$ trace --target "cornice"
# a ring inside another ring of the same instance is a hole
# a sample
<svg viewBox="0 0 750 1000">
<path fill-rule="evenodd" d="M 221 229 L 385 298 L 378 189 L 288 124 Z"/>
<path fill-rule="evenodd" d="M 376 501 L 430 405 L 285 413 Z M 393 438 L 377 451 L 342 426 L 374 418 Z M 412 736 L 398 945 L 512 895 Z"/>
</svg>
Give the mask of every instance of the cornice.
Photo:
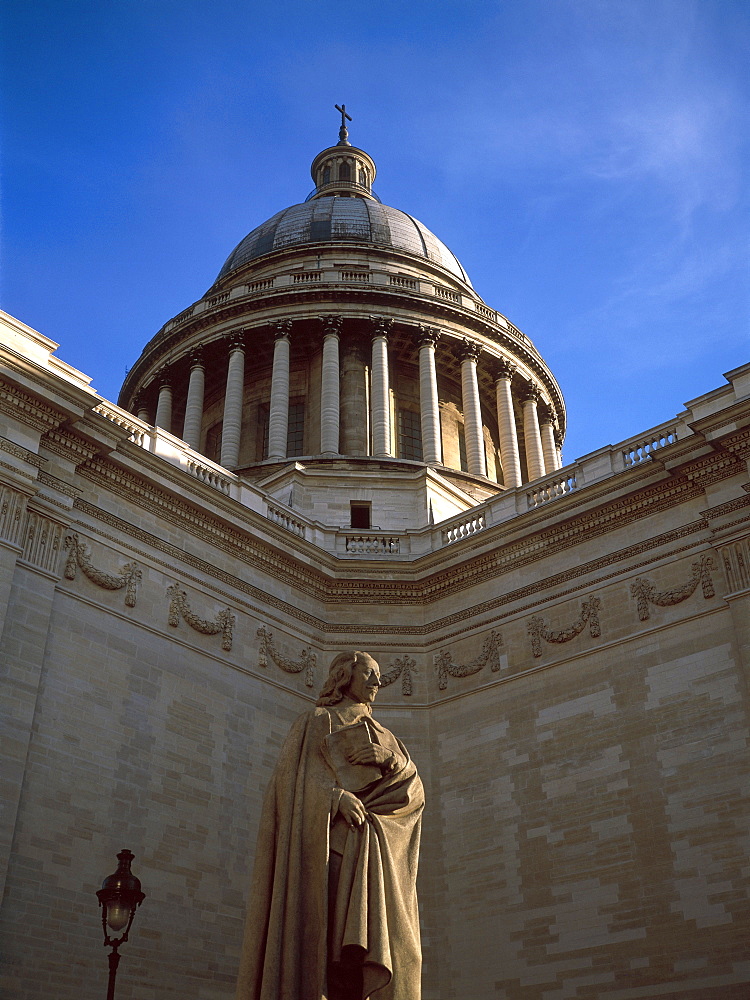
<svg viewBox="0 0 750 1000">
<path fill-rule="evenodd" d="M 44 468 L 47 464 L 48 460 L 40 456 L 3 437 L 0 437 L 0 451 L 3 451 L 38 469 Z"/>
<path fill-rule="evenodd" d="M 65 413 L 41 401 L 36 397 L 31 395 L 16 385 L 0 378 L 0 410 L 41 432 L 45 431 L 58 426 L 67 418 Z"/>
</svg>

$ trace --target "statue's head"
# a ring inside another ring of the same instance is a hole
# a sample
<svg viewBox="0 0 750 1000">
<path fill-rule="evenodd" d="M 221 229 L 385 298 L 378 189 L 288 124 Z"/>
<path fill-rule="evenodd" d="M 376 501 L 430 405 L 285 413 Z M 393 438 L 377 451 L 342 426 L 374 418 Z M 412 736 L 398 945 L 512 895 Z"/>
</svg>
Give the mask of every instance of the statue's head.
<svg viewBox="0 0 750 1000">
<path fill-rule="evenodd" d="M 317 702 L 318 706 L 336 705 L 346 697 L 352 697 L 355 701 L 371 704 L 380 685 L 380 672 L 378 664 L 370 654 L 360 651 L 348 650 L 336 655 L 330 665 L 328 676 L 322 688 Z"/>
</svg>

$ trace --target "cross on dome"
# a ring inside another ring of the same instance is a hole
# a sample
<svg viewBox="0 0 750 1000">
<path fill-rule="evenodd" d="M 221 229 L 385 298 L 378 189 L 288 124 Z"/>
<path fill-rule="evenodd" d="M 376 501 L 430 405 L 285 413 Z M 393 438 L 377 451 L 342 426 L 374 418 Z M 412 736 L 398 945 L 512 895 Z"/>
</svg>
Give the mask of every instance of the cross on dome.
<svg viewBox="0 0 750 1000">
<path fill-rule="evenodd" d="M 340 106 L 336 104 L 335 109 L 341 113 L 341 126 L 339 132 L 339 145 L 350 145 L 348 138 L 348 131 L 346 125 L 347 120 L 351 122 L 352 120 L 351 116 L 346 111 L 346 107 L 345 103 Z"/>
</svg>

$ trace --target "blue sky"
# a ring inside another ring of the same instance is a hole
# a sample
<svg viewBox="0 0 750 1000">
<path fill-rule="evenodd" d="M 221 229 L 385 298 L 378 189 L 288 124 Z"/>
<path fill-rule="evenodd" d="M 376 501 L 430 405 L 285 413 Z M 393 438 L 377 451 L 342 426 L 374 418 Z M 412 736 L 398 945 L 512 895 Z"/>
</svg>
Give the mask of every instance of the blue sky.
<svg viewBox="0 0 750 1000">
<path fill-rule="evenodd" d="M 96 390 L 115 401 L 126 369 L 162 323 L 204 294 L 234 245 L 259 222 L 309 194 L 311 158 L 338 138 L 334 104 L 344 102 L 354 118 L 349 138 L 372 154 L 378 166 L 377 191 L 383 201 L 417 216 L 459 256 L 480 295 L 532 338 L 561 384 L 568 410 L 567 461 L 668 420 L 688 400 L 723 383 L 722 373 L 750 360 L 747 161 L 750 4 L 743 0 L 533 0 L 335 2 L 207 0 L 6 0 L 2 15 L 2 307 L 60 344 L 58 356 L 92 376 Z"/>
</svg>

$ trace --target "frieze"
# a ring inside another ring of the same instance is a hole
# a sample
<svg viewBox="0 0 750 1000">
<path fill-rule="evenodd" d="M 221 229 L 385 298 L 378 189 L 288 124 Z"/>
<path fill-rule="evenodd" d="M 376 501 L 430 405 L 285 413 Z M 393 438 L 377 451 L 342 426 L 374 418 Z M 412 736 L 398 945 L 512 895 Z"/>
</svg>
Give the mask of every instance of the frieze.
<svg viewBox="0 0 750 1000">
<path fill-rule="evenodd" d="M 402 694 L 409 697 L 412 693 L 412 674 L 415 673 L 416 661 L 407 654 L 406 655 L 396 658 L 390 668 L 381 674 L 381 687 L 391 686 L 400 676 L 402 680 Z"/>
<path fill-rule="evenodd" d="M 311 689 L 315 683 L 315 672 L 317 661 L 317 655 L 309 647 L 303 648 L 300 659 L 295 661 L 279 653 L 274 643 L 272 632 L 264 626 L 257 629 L 256 636 L 260 639 L 259 658 L 259 666 L 263 668 L 267 667 L 270 658 L 281 670 L 290 674 L 305 673 L 304 684 Z"/>
<path fill-rule="evenodd" d="M 689 598 L 695 591 L 700 583 L 704 599 L 709 599 L 715 595 L 711 572 L 715 567 L 713 559 L 703 553 L 698 561 L 692 564 L 690 578 L 684 583 L 669 590 L 657 591 L 655 585 L 647 578 L 637 578 L 631 585 L 631 593 L 636 599 L 638 617 L 642 622 L 650 618 L 649 604 L 661 607 L 673 606 Z"/>
<path fill-rule="evenodd" d="M 718 549 L 726 583 L 728 593 L 736 593 L 750 589 L 750 538 L 744 538 L 722 546 Z"/>
<path fill-rule="evenodd" d="M 601 601 L 598 597 L 594 596 L 582 603 L 580 616 L 566 627 L 558 630 L 549 629 L 545 624 L 544 618 L 540 616 L 533 616 L 527 624 L 527 627 L 531 642 L 533 656 L 537 658 L 542 656 L 542 640 L 548 643 L 563 643 L 571 640 L 580 634 L 588 623 L 590 636 L 595 639 L 601 636 L 601 630 L 599 616 Z"/>
<path fill-rule="evenodd" d="M 228 607 L 219 611 L 214 620 L 201 619 L 191 609 L 187 599 L 187 593 L 176 582 L 166 590 L 170 600 L 168 618 L 168 624 L 173 627 L 178 627 L 181 618 L 194 630 L 206 635 L 222 634 L 222 649 L 228 652 L 232 649 L 233 631 L 236 617 Z"/>
<path fill-rule="evenodd" d="M 60 550 L 64 527 L 61 523 L 53 520 L 31 509 L 27 509 L 23 533 L 23 550 L 21 558 L 27 562 L 49 572 L 54 572 Z"/>
<path fill-rule="evenodd" d="M 25 494 L 4 485 L 0 485 L 0 539 L 14 546 L 20 546 L 21 531 L 28 499 Z"/>
<path fill-rule="evenodd" d="M 434 662 L 438 678 L 438 686 L 440 690 L 446 690 L 448 683 L 448 676 L 459 678 L 470 676 L 479 672 L 488 664 L 493 672 L 499 672 L 501 665 L 500 655 L 503 647 L 502 634 L 493 630 L 484 640 L 481 653 L 473 660 L 467 663 L 459 664 L 454 662 L 451 653 L 444 651 L 434 654 Z"/>
<path fill-rule="evenodd" d="M 97 449 L 79 436 L 65 429 L 56 428 L 44 434 L 41 439 L 40 446 L 66 460 L 78 465 L 93 458 L 97 453 Z"/>
<path fill-rule="evenodd" d="M 136 603 L 138 586 L 142 578 L 142 572 L 135 561 L 126 563 L 118 574 L 108 573 L 94 566 L 91 560 L 88 547 L 80 539 L 77 533 L 73 532 L 65 538 L 65 548 L 69 551 L 64 572 L 65 579 L 74 580 L 76 576 L 77 568 L 80 568 L 88 579 L 98 586 L 108 590 L 117 590 L 125 588 L 125 604 L 129 607 L 134 607 Z"/>
</svg>

